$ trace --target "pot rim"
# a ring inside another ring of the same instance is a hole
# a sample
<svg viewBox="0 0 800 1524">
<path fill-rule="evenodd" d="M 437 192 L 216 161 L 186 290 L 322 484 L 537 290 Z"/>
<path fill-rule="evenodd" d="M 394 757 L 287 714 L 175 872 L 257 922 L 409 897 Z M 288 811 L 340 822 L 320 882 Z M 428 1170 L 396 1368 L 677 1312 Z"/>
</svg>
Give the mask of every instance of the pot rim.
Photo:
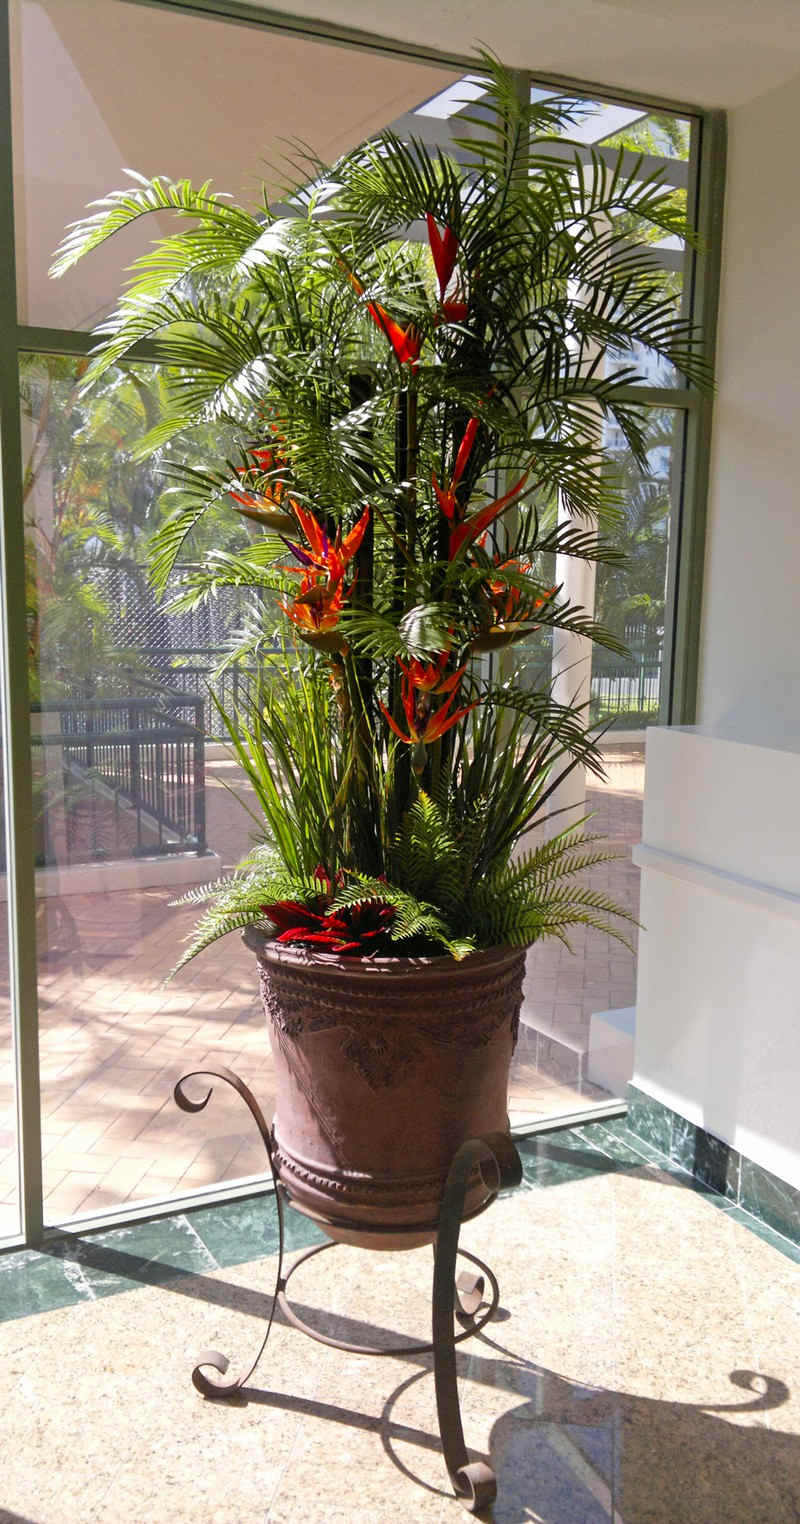
<svg viewBox="0 0 800 1524">
<path fill-rule="evenodd" d="M 505 944 L 475 951 L 458 961 L 448 954 L 412 957 L 402 956 L 356 957 L 320 951 L 302 944 L 281 944 L 255 924 L 243 928 L 242 939 L 262 963 L 282 964 L 292 967 L 305 969 L 320 968 L 331 974 L 367 979 L 375 975 L 408 978 L 420 973 L 445 976 L 449 979 L 481 969 L 501 966 L 527 954 L 527 947 Z"/>
</svg>

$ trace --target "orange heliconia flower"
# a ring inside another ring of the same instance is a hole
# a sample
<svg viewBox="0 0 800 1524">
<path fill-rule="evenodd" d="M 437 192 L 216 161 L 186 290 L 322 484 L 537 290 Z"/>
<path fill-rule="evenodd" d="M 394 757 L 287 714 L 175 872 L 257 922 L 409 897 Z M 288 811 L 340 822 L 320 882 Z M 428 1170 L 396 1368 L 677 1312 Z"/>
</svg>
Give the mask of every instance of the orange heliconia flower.
<svg viewBox="0 0 800 1524">
<path fill-rule="evenodd" d="M 338 623 L 344 602 L 352 588 L 344 590 L 345 572 L 362 542 L 369 520 L 370 510 L 367 506 L 356 524 L 343 539 L 340 527 L 333 542 L 313 514 L 293 501 L 292 506 L 296 521 L 303 532 L 307 543 L 304 547 L 288 540 L 284 541 L 300 563 L 299 567 L 283 567 L 284 572 L 302 577 L 299 593 L 291 603 L 281 603 L 280 607 L 305 638 L 331 635 Z"/>
<path fill-rule="evenodd" d="M 400 364 L 409 364 L 413 370 L 417 370 L 422 344 L 422 337 L 415 325 L 411 323 L 405 330 L 389 315 L 384 307 L 378 303 L 368 301 L 367 309 L 376 324 L 384 333 L 389 340 Z M 352 271 L 340 262 L 351 284 L 360 296 L 364 296 L 364 287 Z"/>
<path fill-rule="evenodd" d="M 417 659 L 412 659 L 407 666 L 398 657 L 398 664 L 405 675 L 417 690 L 428 693 L 444 694 L 452 692 L 458 685 L 467 666 L 463 666 L 445 678 L 444 672 L 451 653 L 447 650 L 441 652 L 435 662 L 425 663 Z"/>
<path fill-rule="evenodd" d="M 409 364 L 413 370 L 417 370 L 422 344 L 422 335 L 413 323 L 404 329 L 392 318 L 380 304 L 368 302 L 368 310 L 373 319 L 389 339 L 399 364 Z"/>
<path fill-rule="evenodd" d="M 557 590 L 555 586 L 546 591 L 544 595 L 533 598 L 522 589 L 499 579 L 495 580 L 490 579 L 487 585 L 490 599 L 495 611 L 496 623 L 502 625 L 521 619 L 527 622 L 531 616 L 548 602 Z M 515 559 L 510 559 L 501 562 L 495 557 L 495 569 L 501 572 L 507 569 L 526 575 L 532 571 L 531 565 Z"/>
<path fill-rule="evenodd" d="M 306 539 L 307 547 L 302 547 L 288 540 L 284 541 L 300 563 L 300 568 L 290 567 L 283 569 L 294 574 L 302 574 L 301 568 L 323 572 L 333 586 L 341 582 L 347 567 L 361 544 L 369 522 L 370 510 L 367 506 L 354 527 L 343 539 L 340 527 L 333 542 L 319 523 L 314 514 L 293 502 L 294 515 Z"/>
<path fill-rule="evenodd" d="M 290 604 L 280 603 L 281 609 L 300 632 L 315 635 L 326 634 L 334 630 L 338 623 L 346 594 L 340 582 L 331 585 L 324 573 L 315 571 L 304 575 L 298 594 Z"/>
<path fill-rule="evenodd" d="M 409 669 L 403 667 L 404 675 L 401 685 L 401 699 L 408 729 L 408 735 L 402 731 L 384 704 L 379 705 L 390 727 L 400 740 L 409 745 L 430 744 L 439 739 L 442 735 L 475 707 L 475 703 L 463 707 L 450 714 L 450 709 L 456 695 L 457 687 L 451 684 L 448 696 L 436 711 L 432 711 L 430 700 L 431 689 L 424 690 L 414 682 Z M 462 675 L 459 671 L 457 679 Z"/>
<path fill-rule="evenodd" d="M 294 521 L 286 510 L 284 499 L 286 484 L 281 477 L 272 480 L 258 492 L 238 491 L 231 489 L 230 495 L 238 505 L 236 511 L 266 528 L 281 531 L 294 529 Z M 278 449 L 266 447 L 250 447 L 247 452 L 255 460 L 259 473 L 271 473 L 286 465 L 285 458 Z M 244 477 L 251 473 L 246 468 L 238 468 L 237 475 Z M 275 427 L 271 426 L 278 439 L 282 439 Z"/>
</svg>

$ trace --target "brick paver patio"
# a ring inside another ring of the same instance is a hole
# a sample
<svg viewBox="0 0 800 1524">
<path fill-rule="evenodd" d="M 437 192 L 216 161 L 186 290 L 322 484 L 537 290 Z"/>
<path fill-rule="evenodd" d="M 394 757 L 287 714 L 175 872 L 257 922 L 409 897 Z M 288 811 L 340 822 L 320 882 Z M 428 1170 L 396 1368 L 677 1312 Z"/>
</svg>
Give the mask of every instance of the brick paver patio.
<svg viewBox="0 0 800 1524">
<path fill-rule="evenodd" d="M 221 1085 L 204 1114 L 180 1114 L 172 1100 L 172 1085 L 186 1069 L 222 1064 L 242 1073 L 269 1116 L 272 1102 L 272 1069 L 251 956 L 235 936 L 216 944 L 164 989 L 162 982 L 196 916 L 192 908 L 168 908 L 175 891 L 158 888 L 50 899 L 41 912 L 39 997 L 46 1215 L 51 1224 L 135 1201 L 166 1198 L 185 1191 L 263 1172 L 263 1154 L 255 1129 L 238 1098 Z M 513 1123 L 572 1112 L 602 1093 L 585 1078 L 590 1014 L 634 1003 L 635 963 L 625 949 L 594 932 L 578 932 L 573 937 L 573 957 L 556 941 L 530 951 L 523 1023 L 512 1075 L 510 1110 Z M 594 829 L 608 836 L 625 856 L 595 872 L 591 880 L 635 911 L 638 904 L 638 874 L 630 860 L 630 846 L 640 835 L 644 746 L 623 740 L 607 744 L 608 784 L 589 793 Z M 209 841 L 229 866 L 245 852 L 252 823 L 224 785 L 243 787 L 234 764 L 217 759 L 209 765 Z M 0 1011 L 0 1236 L 16 1231 L 14 1133 L 10 1026 L 7 986 Z"/>
</svg>

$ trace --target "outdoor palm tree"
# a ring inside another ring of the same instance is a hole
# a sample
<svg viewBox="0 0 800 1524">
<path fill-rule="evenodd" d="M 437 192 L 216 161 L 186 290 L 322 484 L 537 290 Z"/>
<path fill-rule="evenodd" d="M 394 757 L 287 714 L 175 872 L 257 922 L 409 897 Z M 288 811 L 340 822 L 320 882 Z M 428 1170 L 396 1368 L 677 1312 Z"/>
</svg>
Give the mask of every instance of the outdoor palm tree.
<svg viewBox="0 0 800 1524">
<path fill-rule="evenodd" d="M 261 804 L 266 841 L 226 886 L 217 885 L 187 957 L 224 931 L 256 921 L 286 941 L 318 943 L 334 951 L 407 953 L 442 945 L 459 958 L 474 948 L 566 935 L 574 923 L 603 926 L 624 912 L 573 877 L 607 855 L 576 823 L 513 860 L 520 841 L 545 816 L 558 783 L 578 764 L 602 771 L 585 706 L 558 704 L 548 683 L 533 688 L 513 676 L 503 653 L 538 630 L 575 631 L 616 651 L 619 642 L 539 573 L 548 556 L 564 554 L 612 565 L 620 558 L 602 528 L 614 522 L 614 494 L 600 460 L 603 422 L 614 420 L 636 461 L 645 459 L 644 419 L 629 397 L 634 367 L 612 359 L 643 344 L 701 385 L 707 374 L 697 337 L 678 316 L 651 247 L 656 236 L 692 238 L 674 191 L 622 148 L 605 157 L 564 141 L 571 105 L 563 99 L 520 102 L 512 75 L 485 56 L 486 93 L 478 115 L 464 117 L 457 158 L 386 131 L 327 168 L 303 156 L 288 215 L 244 210 L 207 186 L 135 177 L 132 188 L 109 195 L 65 236 L 53 270 L 58 275 L 118 230 L 147 213 L 175 212 L 179 228 L 137 261 L 119 307 L 104 324 L 84 384 L 89 389 L 142 339 L 155 341 L 167 371 L 167 407 L 141 446 L 169 480 L 173 509 L 151 540 L 151 576 L 164 593 L 203 516 L 223 503 L 253 528 L 245 550 L 206 554 L 177 589 L 184 606 L 232 585 L 258 594 L 239 649 L 260 655 L 264 678 L 247 712 L 226 716 L 232 740 Z"/>
</svg>

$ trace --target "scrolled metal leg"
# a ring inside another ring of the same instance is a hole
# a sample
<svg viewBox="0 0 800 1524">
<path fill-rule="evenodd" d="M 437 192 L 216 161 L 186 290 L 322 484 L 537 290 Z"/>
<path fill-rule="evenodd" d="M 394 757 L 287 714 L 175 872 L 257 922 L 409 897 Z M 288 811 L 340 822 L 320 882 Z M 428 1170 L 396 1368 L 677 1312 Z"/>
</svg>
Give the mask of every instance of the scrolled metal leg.
<svg viewBox="0 0 800 1524">
<path fill-rule="evenodd" d="M 209 1088 L 204 1098 L 198 1101 L 190 1100 L 183 1088 L 186 1082 L 196 1077 L 204 1077 L 222 1080 L 231 1086 L 243 1099 L 255 1121 L 264 1144 L 274 1185 L 278 1222 L 278 1260 L 275 1286 L 264 1338 L 253 1362 L 244 1373 L 228 1380 L 212 1378 L 206 1372 L 210 1367 L 224 1379 L 230 1368 L 230 1362 L 224 1354 L 214 1350 L 202 1351 L 192 1372 L 192 1384 L 204 1397 L 214 1399 L 230 1397 L 242 1388 L 254 1372 L 264 1352 L 270 1334 L 279 1295 L 283 1287 L 284 1222 L 282 1200 L 274 1165 L 270 1133 L 261 1109 L 249 1088 L 234 1072 L 224 1067 L 214 1070 L 199 1069 L 182 1076 L 173 1089 L 174 1100 L 180 1109 L 189 1113 L 203 1111 L 213 1094 L 213 1086 Z"/>
<path fill-rule="evenodd" d="M 433 1292 L 433 1328 L 434 1368 L 437 1410 L 445 1462 L 456 1494 L 470 1512 L 477 1512 L 493 1502 L 497 1491 L 495 1474 L 486 1462 L 470 1462 L 465 1445 L 458 1393 L 453 1319 L 457 1294 L 463 1321 L 470 1316 L 470 1309 L 480 1305 L 479 1278 L 466 1271 L 460 1278 L 457 1292 L 455 1271 L 462 1214 L 469 1178 L 476 1165 L 492 1189 L 508 1188 L 519 1184 L 522 1177 L 521 1160 L 508 1134 L 491 1134 L 464 1143 L 453 1159 L 443 1195 L 435 1253 Z"/>
</svg>

